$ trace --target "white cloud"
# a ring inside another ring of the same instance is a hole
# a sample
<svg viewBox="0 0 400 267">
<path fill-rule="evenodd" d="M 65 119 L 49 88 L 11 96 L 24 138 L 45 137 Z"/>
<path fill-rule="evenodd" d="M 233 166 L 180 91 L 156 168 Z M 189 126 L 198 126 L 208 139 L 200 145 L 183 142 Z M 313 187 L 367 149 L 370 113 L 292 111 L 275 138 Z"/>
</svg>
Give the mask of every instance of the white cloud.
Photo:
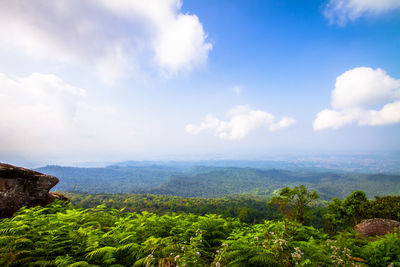
<svg viewBox="0 0 400 267">
<path fill-rule="evenodd" d="M 336 79 L 335 88 L 332 94 L 332 106 L 339 109 L 341 108 L 364 107 L 371 105 L 380 104 L 400 98 L 400 80 L 393 79 L 383 70 L 379 68 L 375 70 L 367 67 L 358 67 L 343 73 Z"/>
<path fill-rule="evenodd" d="M 94 150 L 106 146 L 116 140 L 124 140 L 124 147 L 132 137 L 132 129 L 123 125 L 117 120 L 121 116 L 111 107 L 89 105 L 85 90 L 68 84 L 55 75 L 34 73 L 26 77 L 10 77 L 0 73 L 0 156 L 15 155 L 36 157 L 53 155 L 57 153 L 66 153 L 86 148 Z"/>
<path fill-rule="evenodd" d="M 279 122 L 271 124 L 269 127 L 270 131 L 275 131 L 281 129 L 286 128 L 290 126 L 296 122 L 293 118 L 287 117 L 283 117 Z"/>
<path fill-rule="evenodd" d="M 334 109 L 326 109 L 318 113 L 316 118 L 313 124 L 314 130 L 321 130 L 330 128 L 337 129 L 347 124 L 356 123 L 359 125 L 367 125 L 371 126 L 392 124 L 400 122 L 400 79 L 395 79 L 391 77 L 382 69 L 375 69 L 364 67 L 359 67 L 348 71 L 337 77 L 334 89 L 331 96 L 332 99 L 331 104 Z M 378 111 L 372 108 L 377 106 L 383 106 Z"/>
<path fill-rule="evenodd" d="M 208 53 L 212 48 L 211 43 L 206 43 L 207 36 L 204 32 L 203 28 L 197 16 L 184 14 L 179 14 L 176 19 L 169 22 L 169 25 L 165 25 L 165 28 L 154 42 L 154 46 L 156 54 L 156 60 L 158 64 L 169 72 L 173 73 L 181 69 L 185 69 L 190 70 L 195 66 L 203 64 L 207 59 Z"/>
<path fill-rule="evenodd" d="M 39 0 L 34 1 L 28 0 L 15 1 L 11 0 L 0 1 L 0 47 L 5 47 L 9 49 L 17 49 L 35 58 L 59 61 L 87 67 L 94 70 L 103 81 L 112 81 L 141 66 L 146 69 L 151 61 L 159 71 L 169 74 L 191 69 L 205 62 L 212 47 L 211 43 L 206 41 L 207 36 L 197 16 L 181 13 L 181 0 L 151 0 L 147 1 L 133 0 L 102 0 L 96 1 L 62 0 L 55 1 Z"/>
<path fill-rule="evenodd" d="M 24 148 L 29 150 L 41 149 L 40 147 L 46 139 L 51 143 L 51 139 L 55 136 L 65 136 L 67 126 L 72 124 L 80 101 L 84 100 L 85 91 L 65 83 L 56 76 L 35 73 L 29 76 L 20 78 L 10 78 L 3 74 L 0 74 L 0 114 L 3 114 L 0 118 L 0 145 L 3 153 L 7 150 L 14 153 L 20 151 Z"/>
<path fill-rule="evenodd" d="M 384 105 L 381 110 L 378 111 L 374 110 L 368 110 L 359 121 L 360 126 L 361 125 L 368 125 L 372 126 L 379 125 L 383 125 L 396 123 L 400 123 L 400 101 L 395 101 L 395 102 Z"/>
<path fill-rule="evenodd" d="M 191 134 L 210 133 L 215 135 L 222 139 L 235 140 L 242 139 L 255 130 L 264 127 L 268 127 L 270 131 L 274 131 L 280 129 L 288 127 L 296 122 L 293 118 L 284 117 L 279 121 L 277 123 L 273 115 L 267 112 L 259 110 L 252 110 L 249 106 L 243 105 L 245 106 L 237 106 L 227 112 L 228 121 L 223 121 L 211 115 L 207 115 L 204 120 L 204 121 L 197 125 L 193 124 L 188 124 L 185 131 Z"/>
<path fill-rule="evenodd" d="M 324 12 L 325 17 L 332 23 L 336 23 L 340 25 L 345 25 L 349 20 L 353 21 L 360 17 L 364 15 L 377 15 L 397 9 L 400 9 L 400 0 L 329 0 L 325 7 Z"/>
<path fill-rule="evenodd" d="M 335 129 L 337 129 L 347 124 L 349 124 L 355 122 L 360 116 L 360 110 L 358 109 L 342 110 L 336 111 L 338 110 L 333 110 L 325 109 L 317 114 L 317 117 L 314 122 L 313 125 L 314 130 L 322 130 L 330 128 Z"/>
</svg>

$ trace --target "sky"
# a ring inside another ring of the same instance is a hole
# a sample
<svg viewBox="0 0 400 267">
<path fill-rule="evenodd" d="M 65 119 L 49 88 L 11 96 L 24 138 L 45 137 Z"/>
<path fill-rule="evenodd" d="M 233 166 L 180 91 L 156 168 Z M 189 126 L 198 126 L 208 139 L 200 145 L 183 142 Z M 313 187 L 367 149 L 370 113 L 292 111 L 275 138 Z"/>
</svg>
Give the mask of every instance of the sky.
<svg viewBox="0 0 400 267">
<path fill-rule="evenodd" d="M 400 0 L 317 0 L 309 1 L 287 0 L 274 1 L 188 0 L 56 0 L 2 0 L 0 4 L 0 161 L 26 164 L 30 163 L 69 164 L 81 162 L 137 160 L 228 159 L 271 159 L 282 154 L 377 153 L 400 150 Z"/>
</svg>

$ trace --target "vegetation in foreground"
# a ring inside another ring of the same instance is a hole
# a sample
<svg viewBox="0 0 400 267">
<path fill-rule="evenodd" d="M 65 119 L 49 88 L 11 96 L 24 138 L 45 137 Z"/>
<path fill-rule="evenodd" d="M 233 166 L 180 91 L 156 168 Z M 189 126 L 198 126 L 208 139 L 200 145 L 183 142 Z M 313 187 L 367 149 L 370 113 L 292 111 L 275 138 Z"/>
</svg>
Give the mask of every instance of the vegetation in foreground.
<svg viewBox="0 0 400 267">
<path fill-rule="evenodd" d="M 350 227 L 366 216 L 378 202 L 383 215 L 400 217 L 400 212 L 394 215 L 392 208 L 400 205 L 398 201 L 394 204 L 398 197 L 387 197 L 369 201 L 362 192 L 356 191 L 344 200 L 333 200 L 325 209 L 322 216 L 327 225 L 326 230 L 310 225 L 315 210 L 311 209 L 311 203 L 319 198 L 315 192 L 309 192 L 304 187 L 284 188 L 277 196 L 269 202 L 269 206 L 278 208 L 282 213 L 282 219 L 253 224 L 247 224 L 236 218 L 228 218 L 213 214 L 199 215 L 188 213 L 167 213 L 162 215 L 146 212 L 139 213 L 109 208 L 104 204 L 96 207 L 85 209 L 75 207 L 69 203 L 57 201 L 45 207 L 23 208 L 14 217 L 0 220 L 0 265 L 13 266 L 210 266 L 400 266 L 400 239 L 398 233 L 390 234 L 380 238 L 368 239 L 359 237 Z"/>
</svg>

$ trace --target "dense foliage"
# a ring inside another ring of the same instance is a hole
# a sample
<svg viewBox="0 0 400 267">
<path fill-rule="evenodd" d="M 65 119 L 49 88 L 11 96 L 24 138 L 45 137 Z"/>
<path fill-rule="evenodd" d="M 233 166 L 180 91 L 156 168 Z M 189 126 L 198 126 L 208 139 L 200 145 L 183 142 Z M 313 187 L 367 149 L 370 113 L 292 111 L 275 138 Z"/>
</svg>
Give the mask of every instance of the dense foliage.
<svg viewBox="0 0 400 267">
<path fill-rule="evenodd" d="M 352 227 L 364 219 L 381 218 L 390 219 L 400 221 L 400 196 L 395 196 L 375 197 L 375 200 L 371 200 L 367 199 L 364 192 L 360 191 L 355 191 L 343 200 L 334 198 L 325 209 L 323 216 L 327 225 L 330 227 L 333 232 L 343 229 L 350 226 Z"/>
<path fill-rule="evenodd" d="M 240 213 L 235 219 L 215 214 L 172 213 L 166 208 L 168 204 L 183 202 L 180 207 L 187 205 L 188 209 L 194 208 L 199 204 L 208 206 L 207 213 L 212 213 L 213 207 L 229 207 L 229 201 L 238 204 L 247 204 L 246 199 L 211 199 L 188 199 L 147 195 L 114 195 L 116 201 L 110 201 L 113 195 L 100 195 L 95 196 L 70 194 L 79 205 L 94 206 L 86 209 L 79 208 L 70 203 L 59 201 L 45 207 L 23 208 L 13 217 L 0 220 L 0 265 L 5 266 L 177 266 L 400 266 L 400 240 L 399 233 L 389 234 L 383 237 L 368 239 L 362 238 L 353 231 L 351 225 L 355 218 L 360 219 L 378 215 L 384 218 L 400 219 L 400 196 L 379 197 L 374 200 L 367 200 L 363 192 L 357 191 L 342 200 L 334 200 L 325 207 L 313 208 L 313 216 L 323 216 L 328 226 L 333 226 L 335 230 L 318 228 L 312 220 L 306 226 L 296 210 L 295 216 L 285 216 L 281 219 L 248 224 L 240 220 Z M 286 204 L 292 203 L 290 208 L 295 210 L 300 207 L 295 205 L 300 197 L 302 208 L 309 208 L 312 202 L 317 199 L 317 194 L 303 187 L 282 189 L 276 196 L 279 201 L 288 197 Z M 143 209 L 155 205 L 157 214 L 145 211 L 141 212 L 131 212 L 134 206 L 133 200 L 139 200 L 142 196 L 143 202 L 138 201 Z M 111 208 L 118 204 L 127 206 L 120 209 Z M 126 201 L 120 202 L 124 196 L 129 196 Z M 102 205 L 95 205 L 104 201 Z"/>
<path fill-rule="evenodd" d="M 319 195 L 314 191 L 310 192 L 303 184 L 301 186 L 291 189 L 288 187 L 283 188 L 278 195 L 274 196 L 268 203 L 270 205 L 278 205 L 279 209 L 284 216 L 289 219 L 294 220 L 304 225 L 310 217 L 311 212 L 311 208 L 310 204 L 319 198 Z"/>
<path fill-rule="evenodd" d="M 298 264 L 305 266 L 347 266 L 356 265 L 386 266 L 390 264 L 400 265 L 400 240 L 398 234 L 392 234 L 374 241 L 369 241 L 355 237 L 354 232 L 344 232 L 339 235 L 331 237 L 321 231 L 309 226 L 303 226 L 293 221 L 266 221 L 262 224 L 248 225 L 240 223 L 237 219 L 229 219 L 214 215 L 201 216 L 192 214 L 167 214 L 160 216 L 148 212 L 138 213 L 125 212 L 114 209 L 107 209 L 104 205 L 90 209 L 78 209 L 61 202 L 56 202 L 49 206 L 23 209 L 13 218 L 0 220 L 0 264 L 8 266 L 176 266 L 291 266 Z"/>
<path fill-rule="evenodd" d="M 134 212 L 140 212 L 144 211 L 153 212 L 160 215 L 170 212 L 181 213 L 192 213 L 200 215 L 204 215 L 212 213 L 222 215 L 225 217 L 238 218 L 243 222 L 250 223 L 259 223 L 266 219 L 277 219 L 281 217 L 278 209 L 266 207 L 266 198 L 255 198 L 248 196 L 237 196 L 222 198 L 186 198 L 174 196 L 143 194 L 98 194 L 94 195 L 72 192 L 63 192 L 71 201 L 75 207 L 84 208 L 91 208 L 103 204 L 110 208 L 120 209 L 124 208 L 125 211 Z"/>
<path fill-rule="evenodd" d="M 64 192 L 67 197 L 70 198 L 75 207 L 82 208 L 93 208 L 102 204 L 109 208 L 122 209 L 126 211 L 135 212 L 149 211 L 161 215 L 172 212 L 179 213 L 192 213 L 200 215 L 213 214 L 218 214 L 225 217 L 238 218 L 243 222 L 250 223 L 259 223 L 266 219 L 271 220 L 281 219 L 283 215 L 290 219 L 295 219 L 297 211 L 288 206 L 283 209 L 272 203 L 275 198 L 271 198 L 270 205 L 266 205 L 268 199 L 264 197 L 243 196 L 239 195 L 222 198 L 186 198 L 175 196 L 156 195 L 144 194 L 97 194 L 93 195 L 84 193 Z M 354 195 L 365 194 L 361 191 L 356 191 L 343 200 L 334 198 L 329 202 L 323 201 L 316 199 L 306 205 L 303 214 L 307 225 L 311 225 L 317 228 L 323 228 L 327 231 L 333 233 L 346 228 L 354 226 L 354 211 L 358 212 L 357 222 L 363 219 L 380 218 L 386 218 L 400 221 L 400 196 L 391 196 L 377 197 L 373 200 L 364 199 L 360 206 L 354 206 Z M 284 195 L 286 189 L 282 189 Z"/>
</svg>

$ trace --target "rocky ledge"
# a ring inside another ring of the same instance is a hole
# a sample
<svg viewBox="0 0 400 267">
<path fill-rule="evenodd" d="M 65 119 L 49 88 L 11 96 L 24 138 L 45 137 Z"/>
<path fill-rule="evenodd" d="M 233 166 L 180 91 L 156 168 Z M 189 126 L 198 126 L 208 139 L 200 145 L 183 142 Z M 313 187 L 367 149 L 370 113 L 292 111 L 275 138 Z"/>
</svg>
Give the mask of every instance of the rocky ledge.
<svg viewBox="0 0 400 267">
<path fill-rule="evenodd" d="M 59 182 L 59 179 L 54 176 L 48 175 L 38 172 L 20 167 L 18 167 L 8 164 L 0 163 L 0 218 L 10 217 L 23 206 L 30 206 L 45 205 L 51 203 L 56 198 L 58 198 L 56 194 L 49 193 L 49 190 Z"/>
<path fill-rule="evenodd" d="M 400 222 L 393 220 L 388 219 L 374 218 L 375 219 L 371 219 L 363 220 L 359 225 L 358 223 L 355 227 L 355 231 L 357 231 L 361 236 L 368 237 L 380 236 L 385 235 L 391 233 L 393 233 L 395 228 L 399 228 L 400 226 Z"/>
</svg>

